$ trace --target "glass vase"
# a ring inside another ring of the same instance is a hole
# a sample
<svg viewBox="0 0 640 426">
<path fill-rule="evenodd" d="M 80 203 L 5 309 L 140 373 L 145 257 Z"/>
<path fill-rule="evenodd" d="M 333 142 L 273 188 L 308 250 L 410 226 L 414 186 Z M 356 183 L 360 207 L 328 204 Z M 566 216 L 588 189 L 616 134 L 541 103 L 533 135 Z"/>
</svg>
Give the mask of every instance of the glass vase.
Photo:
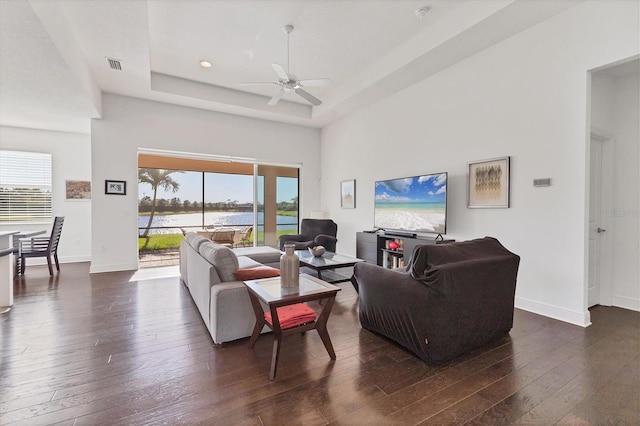
<svg viewBox="0 0 640 426">
<path fill-rule="evenodd" d="M 281 284 L 282 288 L 291 288 L 299 286 L 299 258 L 295 253 L 295 245 L 292 243 L 285 243 L 284 247 L 285 253 L 281 255 L 280 262 Z"/>
</svg>

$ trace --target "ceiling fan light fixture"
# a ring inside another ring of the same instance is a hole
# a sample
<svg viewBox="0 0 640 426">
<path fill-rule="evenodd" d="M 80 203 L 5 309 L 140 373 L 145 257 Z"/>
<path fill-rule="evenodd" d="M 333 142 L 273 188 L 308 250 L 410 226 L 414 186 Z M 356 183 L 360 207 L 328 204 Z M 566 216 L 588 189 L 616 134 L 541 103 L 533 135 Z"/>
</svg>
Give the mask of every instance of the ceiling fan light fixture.
<svg viewBox="0 0 640 426">
<path fill-rule="evenodd" d="M 212 67 L 212 63 L 206 60 L 200 60 L 199 64 L 200 64 L 201 67 L 206 68 L 210 68 Z"/>
<path fill-rule="evenodd" d="M 308 86 L 327 86 L 331 80 L 327 78 L 300 80 L 294 75 L 289 72 L 289 63 L 290 59 L 289 50 L 289 35 L 294 29 L 293 25 L 284 25 L 283 30 L 287 36 L 287 68 L 280 64 L 276 63 L 272 63 L 272 67 L 276 73 L 278 78 L 277 82 L 250 82 L 240 83 L 240 85 L 274 85 L 279 88 L 279 92 L 274 95 L 267 104 L 272 106 L 277 104 L 283 95 L 291 93 L 295 93 L 316 107 L 322 103 L 319 99 L 309 93 L 302 88 Z"/>
</svg>

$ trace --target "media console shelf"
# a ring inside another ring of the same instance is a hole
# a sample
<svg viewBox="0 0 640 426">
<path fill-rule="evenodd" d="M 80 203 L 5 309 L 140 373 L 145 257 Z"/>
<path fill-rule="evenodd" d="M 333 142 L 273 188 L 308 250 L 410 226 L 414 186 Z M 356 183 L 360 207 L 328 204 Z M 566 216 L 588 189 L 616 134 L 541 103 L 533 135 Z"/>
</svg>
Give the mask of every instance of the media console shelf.
<svg viewBox="0 0 640 426">
<path fill-rule="evenodd" d="M 405 267 L 408 263 L 415 247 L 419 245 L 432 244 L 442 244 L 456 241 L 451 239 L 439 239 L 422 236 L 402 236 L 390 234 L 378 233 L 356 232 L 356 257 L 377 265 L 392 269 Z"/>
</svg>

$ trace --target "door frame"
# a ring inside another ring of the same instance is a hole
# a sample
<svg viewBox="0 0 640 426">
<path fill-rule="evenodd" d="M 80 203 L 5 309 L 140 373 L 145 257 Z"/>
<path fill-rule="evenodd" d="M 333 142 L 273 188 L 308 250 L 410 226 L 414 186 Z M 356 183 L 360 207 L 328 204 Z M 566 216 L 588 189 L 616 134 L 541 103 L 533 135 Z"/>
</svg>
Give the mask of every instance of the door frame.
<svg viewBox="0 0 640 426">
<path fill-rule="evenodd" d="M 600 242 L 599 259 L 600 263 L 599 272 L 599 305 L 611 306 L 613 301 L 613 272 L 612 268 L 613 262 L 613 238 L 615 221 L 612 220 L 613 196 L 613 150 L 615 138 L 613 134 L 604 130 L 592 127 L 590 133 L 588 154 L 587 172 L 588 170 L 587 183 L 588 187 L 587 196 L 590 197 L 591 144 L 593 140 L 602 144 L 601 194 L 600 195 L 602 212 L 601 217 L 601 227 L 607 231 L 601 235 Z M 589 262 L 593 261 L 589 258 L 589 233 L 590 205 L 589 198 L 586 203 L 587 227 L 585 238 L 587 259 L 584 301 L 586 310 L 588 310 L 589 270 Z"/>
</svg>

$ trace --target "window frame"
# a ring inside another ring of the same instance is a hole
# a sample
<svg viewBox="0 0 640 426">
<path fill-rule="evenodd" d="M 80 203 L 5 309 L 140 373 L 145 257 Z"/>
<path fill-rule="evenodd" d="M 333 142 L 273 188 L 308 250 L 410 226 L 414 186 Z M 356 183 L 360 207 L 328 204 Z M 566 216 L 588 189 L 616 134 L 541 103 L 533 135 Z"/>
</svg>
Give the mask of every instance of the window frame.
<svg viewBox="0 0 640 426">
<path fill-rule="evenodd" d="M 4 149 L 0 151 L 0 224 L 26 224 L 49 223 L 53 218 L 53 189 L 52 166 L 52 154 L 47 152 L 40 152 Z M 20 199 L 30 197 L 32 199 L 25 201 Z M 6 194 L 5 191 L 14 193 Z"/>
</svg>

